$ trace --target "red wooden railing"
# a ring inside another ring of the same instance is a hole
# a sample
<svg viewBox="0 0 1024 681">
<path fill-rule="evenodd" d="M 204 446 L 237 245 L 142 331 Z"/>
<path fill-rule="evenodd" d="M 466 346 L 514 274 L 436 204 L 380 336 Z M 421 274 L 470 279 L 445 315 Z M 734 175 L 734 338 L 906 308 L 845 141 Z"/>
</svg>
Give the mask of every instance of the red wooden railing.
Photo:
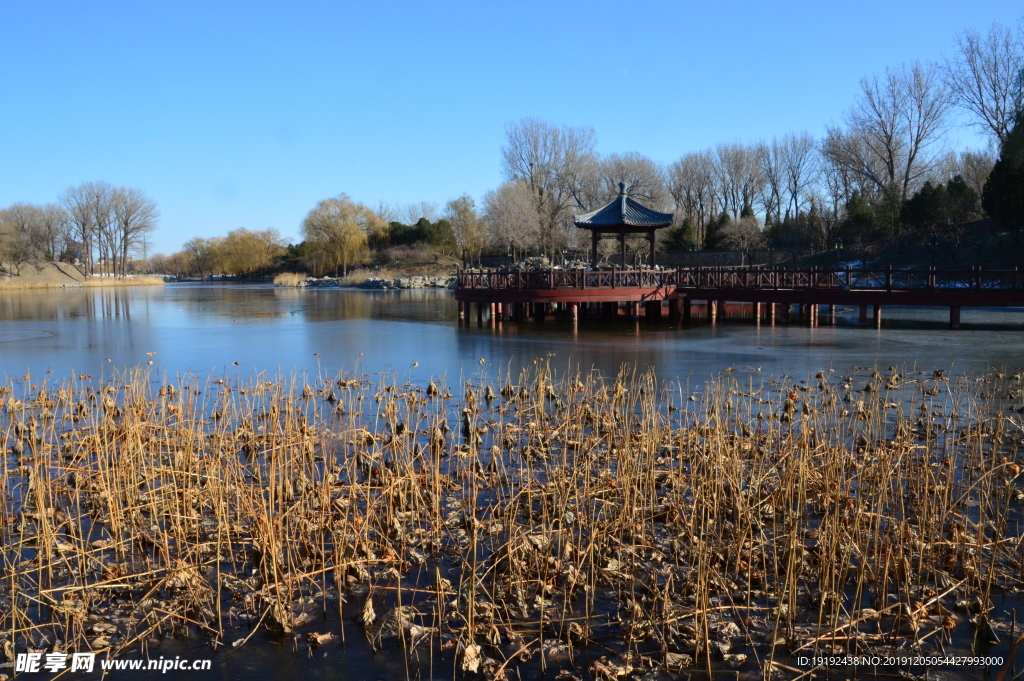
<svg viewBox="0 0 1024 681">
<path fill-rule="evenodd" d="M 984 270 L 978 267 L 967 270 L 936 270 L 853 269 L 848 267 L 844 269 L 811 268 L 807 269 L 697 268 L 665 270 L 632 269 L 594 270 L 462 270 L 457 275 L 457 288 L 480 290 L 531 290 L 639 288 L 735 289 L 912 291 L 949 290 L 1024 291 L 1024 274 L 1018 270 Z"/>
</svg>

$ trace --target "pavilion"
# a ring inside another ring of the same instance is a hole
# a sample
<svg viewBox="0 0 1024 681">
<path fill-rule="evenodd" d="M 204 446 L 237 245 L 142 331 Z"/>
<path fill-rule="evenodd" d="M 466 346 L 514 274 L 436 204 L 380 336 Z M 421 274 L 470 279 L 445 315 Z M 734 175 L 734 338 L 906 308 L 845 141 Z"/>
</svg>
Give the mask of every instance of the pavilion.
<svg viewBox="0 0 1024 681">
<path fill-rule="evenodd" d="M 658 212 L 643 205 L 628 196 L 625 183 L 620 181 L 619 186 L 620 193 L 618 197 L 600 209 L 586 214 L 574 216 L 574 223 L 576 227 L 590 230 L 592 235 L 591 265 L 596 268 L 598 243 L 601 238 L 617 235 L 621 246 L 622 264 L 626 267 L 626 238 L 628 234 L 646 234 L 650 244 L 650 266 L 655 267 L 655 234 L 657 229 L 671 226 L 674 214 Z"/>
</svg>

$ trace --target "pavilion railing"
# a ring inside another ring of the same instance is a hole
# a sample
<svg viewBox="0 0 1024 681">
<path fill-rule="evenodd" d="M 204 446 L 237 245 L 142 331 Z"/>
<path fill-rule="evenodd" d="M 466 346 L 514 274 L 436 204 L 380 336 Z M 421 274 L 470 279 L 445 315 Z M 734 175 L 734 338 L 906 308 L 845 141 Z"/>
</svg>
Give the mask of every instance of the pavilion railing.
<svg viewBox="0 0 1024 681">
<path fill-rule="evenodd" d="M 582 270 L 541 269 L 537 270 L 462 270 L 457 275 L 457 288 L 477 290 L 549 290 L 572 289 L 654 288 L 678 287 L 692 289 L 854 290 L 897 291 L 960 290 L 1024 291 L 1024 274 L 1019 270 L 984 270 L 978 267 L 967 270 L 940 270 L 933 268 L 923 270 L 859 269 L 848 267 L 843 269 L 813 268 L 805 269 L 695 268 L 663 270 L 636 269 Z"/>
</svg>

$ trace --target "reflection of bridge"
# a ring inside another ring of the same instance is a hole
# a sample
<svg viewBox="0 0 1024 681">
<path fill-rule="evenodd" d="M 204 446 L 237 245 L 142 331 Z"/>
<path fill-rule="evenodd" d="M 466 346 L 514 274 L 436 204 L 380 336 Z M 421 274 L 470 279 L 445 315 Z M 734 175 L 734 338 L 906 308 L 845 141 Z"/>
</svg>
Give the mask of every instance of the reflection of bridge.
<svg viewBox="0 0 1024 681">
<path fill-rule="evenodd" d="M 817 326 L 821 305 L 827 306 L 826 323 L 834 323 L 834 305 L 859 305 L 861 322 L 866 324 L 868 307 L 872 307 L 875 326 L 880 325 L 882 305 L 897 305 L 949 307 L 951 327 L 959 327 L 961 307 L 1024 307 L 1024 274 L 1018 270 L 942 270 L 846 269 L 816 269 L 700 268 L 665 270 L 470 270 L 459 272 L 455 297 L 459 301 L 460 319 L 469 317 L 470 305 L 476 302 L 478 322 L 489 312 L 490 320 L 546 318 L 561 315 L 573 320 L 583 316 L 617 317 L 622 314 L 633 316 L 662 317 L 666 303 L 669 317 L 686 322 L 700 313 L 711 321 L 737 314 L 759 321 L 775 322 L 779 312 L 788 321 L 792 321 L 795 304 L 799 320 Z"/>
</svg>

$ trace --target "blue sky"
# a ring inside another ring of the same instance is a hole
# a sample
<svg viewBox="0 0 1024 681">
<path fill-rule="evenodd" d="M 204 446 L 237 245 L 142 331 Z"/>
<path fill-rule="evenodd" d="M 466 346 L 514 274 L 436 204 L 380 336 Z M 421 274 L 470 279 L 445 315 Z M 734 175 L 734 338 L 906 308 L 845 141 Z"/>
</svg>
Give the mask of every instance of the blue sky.
<svg viewBox="0 0 1024 681">
<path fill-rule="evenodd" d="M 1015 26 L 1023 8 L 1012 1 L 932 2 L 580 2 L 367 2 L 352 3 L 7 1 L 0 6 L 2 66 L 0 73 L 0 207 L 17 201 L 48 202 L 67 186 L 94 179 L 141 188 L 158 202 L 162 215 L 152 250 L 170 253 L 191 236 L 222 234 L 235 227 L 276 228 L 294 240 L 303 216 L 319 199 L 345 192 L 363 202 L 445 201 L 466 191 L 478 199 L 501 181 L 500 152 L 506 122 L 533 115 L 553 123 L 594 126 L 602 153 L 637 151 L 663 162 L 722 141 L 753 140 L 805 129 L 818 136 L 853 100 L 860 78 L 912 59 L 935 60 L 950 51 L 955 34 L 970 26 L 984 31 L 994 21 Z M 970 132 L 958 131 L 959 144 L 980 144 Z"/>
</svg>

